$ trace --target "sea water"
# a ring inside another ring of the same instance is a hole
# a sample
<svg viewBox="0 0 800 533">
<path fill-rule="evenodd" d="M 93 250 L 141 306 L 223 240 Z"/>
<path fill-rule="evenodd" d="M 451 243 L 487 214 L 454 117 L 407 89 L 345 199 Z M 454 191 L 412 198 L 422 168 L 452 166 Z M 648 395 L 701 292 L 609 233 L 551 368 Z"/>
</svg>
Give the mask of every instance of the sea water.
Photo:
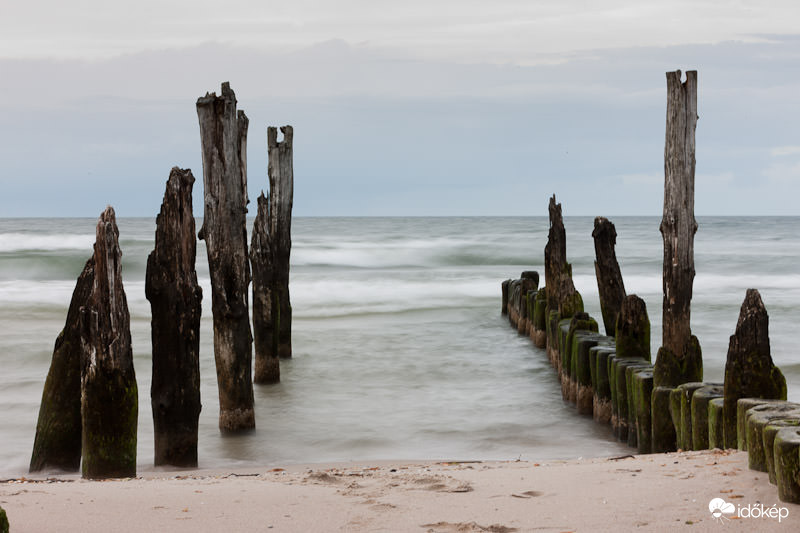
<svg viewBox="0 0 800 533">
<path fill-rule="evenodd" d="M 213 351 L 209 277 L 204 242 L 198 242 L 197 271 L 204 292 L 200 355 L 202 409 L 199 432 L 199 459 L 201 468 L 375 459 L 536 460 L 629 453 L 630 449 L 614 441 L 609 428 L 597 425 L 562 400 L 558 380 L 543 351 L 512 329 L 501 313 L 501 280 L 519 277 L 521 271 L 535 269 L 543 276 L 543 253 L 548 231 L 548 218 L 447 218 L 295 218 L 293 224 L 290 289 L 293 308 L 293 359 L 281 361 L 281 384 L 255 387 L 256 431 L 232 437 L 217 430 L 218 402 Z M 1 219 L 0 232 L 0 474 L 17 476 L 27 471 L 41 396 L 56 336 L 63 327 L 74 283 L 92 249 L 96 219 Z M 797 323 L 800 312 L 800 218 L 700 218 L 695 244 L 696 274 L 692 304 L 692 328 L 702 344 L 706 381 L 722 381 L 727 348 L 747 288 L 758 288 L 769 313 L 772 356 L 788 379 L 789 399 L 800 401 L 800 355 Z M 134 360 L 139 388 L 138 469 L 153 470 L 153 427 L 149 395 L 151 376 L 150 309 L 144 294 L 146 259 L 153 246 L 155 219 L 123 219 L 119 221 L 124 283 L 130 311 Z M 612 218 L 618 233 L 616 250 L 627 292 L 645 299 L 652 326 L 652 357 L 660 346 L 663 250 L 658 218 Z M 566 218 L 567 252 L 576 285 L 591 316 L 601 319 L 593 262 L 592 217 Z"/>
</svg>

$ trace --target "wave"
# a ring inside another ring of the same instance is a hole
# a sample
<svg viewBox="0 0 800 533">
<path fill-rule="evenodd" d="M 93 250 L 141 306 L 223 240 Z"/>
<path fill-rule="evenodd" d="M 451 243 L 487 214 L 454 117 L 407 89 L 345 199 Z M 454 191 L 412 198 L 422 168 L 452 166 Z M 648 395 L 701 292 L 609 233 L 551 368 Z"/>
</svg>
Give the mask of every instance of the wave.
<svg viewBox="0 0 800 533">
<path fill-rule="evenodd" d="M 91 253 L 95 239 L 95 234 L 37 234 L 15 233 L 0 233 L 0 252 L 5 253 L 11 252 L 30 251 L 75 250 L 85 250 L 89 253 Z"/>
</svg>

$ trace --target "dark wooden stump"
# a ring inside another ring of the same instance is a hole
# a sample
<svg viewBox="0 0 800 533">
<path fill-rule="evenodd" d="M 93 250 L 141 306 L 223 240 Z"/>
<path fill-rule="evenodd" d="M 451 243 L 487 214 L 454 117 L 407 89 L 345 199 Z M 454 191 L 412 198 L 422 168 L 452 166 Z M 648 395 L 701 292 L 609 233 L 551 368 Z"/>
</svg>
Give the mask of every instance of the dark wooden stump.
<svg viewBox="0 0 800 533">
<path fill-rule="evenodd" d="M 757 398 L 785 400 L 787 395 L 786 380 L 779 368 L 774 365 L 771 357 L 768 326 L 769 317 L 758 291 L 754 289 L 748 289 L 741 308 L 735 332 L 730 338 L 725 370 L 724 389 L 724 437 L 726 446 L 732 448 L 736 446 L 737 438 L 737 401 L 741 398 Z"/>
<path fill-rule="evenodd" d="M 654 376 L 655 386 L 676 386 L 684 382 L 702 381 L 702 354 L 696 337 L 692 335 L 690 325 L 690 307 L 695 271 L 693 249 L 697 225 L 694 214 L 695 150 L 695 132 L 697 120 L 697 71 L 688 71 L 686 83 L 681 83 L 681 71 L 667 73 L 668 92 L 665 149 L 665 178 L 663 218 L 660 227 L 664 245 L 663 272 L 663 295 L 662 344 L 656 360 Z"/>
<path fill-rule="evenodd" d="M 80 469 L 81 447 L 81 370 L 80 308 L 85 306 L 92 291 L 94 280 L 94 258 L 89 258 L 77 280 L 68 311 L 65 326 L 57 338 L 50 367 L 44 387 L 29 472 L 36 472 L 49 468 L 54 468 L 69 471 L 76 471 Z"/>
<path fill-rule="evenodd" d="M 167 464 L 184 467 L 197 467 L 197 461 L 198 420 L 201 409 L 199 357 L 199 337 L 202 291 L 198 284 L 195 267 L 196 251 L 195 223 L 192 208 L 192 190 L 195 179 L 190 171 L 175 167 L 170 172 L 160 212 L 156 220 L 155 247 L 148 257 L 145 287 L 145 294 L 151 305 L 152 374 L 151 401 L 154 423 L 155 465 Z"/>
<path fill-rule="evenodd" d="M 196 106 L 199 119 L 202 145 L 204 188 L 204 221 L 198 237 L 206 241 L 212 292 L 212 309 L 214 329 L 214 346 L 220 407 L 219 426 L 222 431 L 236 431 L 255 428 L 252 376 L 252 339 L 249 318 L 248 286 L 250 277 L 246 224 L 247 202 L 246 143 L 248 120 L 243 111 L 237 111 L 235 95 L 227 82 L 222 84 L 222 93 L 219 97 L 212 93 L 198 99 Z"/>
<path fill-rule="evenodd" d="M 118 240 L 119 234 L 113 209 L 109 206 L 101 215 L 97 225 L 94 258 L 95 275 L 92 291 L 85 305 L 80 311 L 82 355 L 81 362 L 82 477 L 92 479 L 135 477 L 138 411 L 138 392 L 133 364 L 129 314 L 121 274 L 121 253 Z"/>
<path fill-rule="evenodd" d="M 615 335 L 616 321 L 626 294 L 618 262 L 615 254 L 616 232 L 614 224 L 602 217 L 596 217 L 594 221 L 594 229 L 592 233 L 596 255 L 595 268 L 604 327 L 607 335 Z"/>
<path fill-rule="evenodd" d="M 291 333 L 292 311 L 290 300 L 289 285 L 291 238 L 291 216 L 293 201 L 293 127 L 288 125 L 280 128 L 285 140 L 277 142 L 277 130 L 274 126 L 267 129 L 269 159 L 268 172 L 270 187 L 269 229 L 273 251 L 273 259 L 274 277 L 273 296 L 277 301 L 277 315 L 273 314 L 273 320 L 278 337 L 278 357 L 289 359 L 292 355 Z"/>
<path fill-rule="evenodd" d="M 254 382 L 261 384 L 279 383 L 280 379 L 280 370 L 278 352 L 278 339 L 273 318 L 279 314 L 279 302 L 273 296 L 274 272 L 272 246 L 268 225 L 269 217 L 269 202 L 263 193 L 258 197 L 258 207 L 251 240 L 250 255 L 253 279 L 253 327 L 255 350 L 255 363 Z"/>
<path fill-rule="evenodd" d="M 556 198 L 554 194 L 550 199 L 548 208 L 549 216 L 549 223 L 548 240 L 544 252 L 547 311 L 547 317 L 553 311 L 558 311 L 561 299 L 562 277 L 571 277 L 571 268 L 566 259 L 566 235 L 562 215 L 561 204 L 556 203 Z M 555 350 L 557 347 L 548 347 L 548 350 Z"/>
<path fill-rule="evenodd" d="M 615 339 L 617 356 L 621 358 L 633 358 L 640 357 L 648 361 L 651 361 L 650 338 L 650 323 L 645 302 L 636 295 L 628 295 L 624 299 L 617 317 Z"/>
</svg>

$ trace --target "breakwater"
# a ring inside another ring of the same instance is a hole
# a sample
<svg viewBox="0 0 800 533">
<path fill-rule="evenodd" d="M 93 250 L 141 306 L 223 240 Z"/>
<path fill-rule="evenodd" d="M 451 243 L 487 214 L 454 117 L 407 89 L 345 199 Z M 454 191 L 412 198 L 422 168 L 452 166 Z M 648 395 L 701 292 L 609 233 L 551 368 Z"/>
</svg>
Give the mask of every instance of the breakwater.
<svg viewBox="0 0 800 533">
<path fill-rule="evenodd" d="M 528 336 L 535 346 L 542 348 L 559 379 L 564 400 L 574 404 L 577 413 L 592 416 L 596 423 L 611 425 L 615 437 L 641 454 L 683 450 L 701 450 L 714 448 L 747 450 L 750 469 L 767 472 L 782 501 L 800 504 L 800 404 L 786 401 L 786 381 L 770 357 L 767 311 L 757 290 L 748 289 L 729 346 L 723 382 L 690 381 L 674 386 L 655 386 L 653 362 L 650 353 L 650 323 L 645 304 L 637 295 L 624 295 L 611 332 L 600 333 L 598 321 L 584 311 L 582 296 L 561 279 L 565 301 L 556 301 L 545 285 L 540 287 L 538 271 L 526 270 L 518 278 L 503 281 L 501 311 L 520 335 Z M 564 260 L 550 280 L 569 276 L 570 266 Z M 552 197 L 550 211 L 560 218 L 561 207 Z M 554 236 L 560 240 L 563 226 L 556 219 Z M 605 280 L 597 269 L 599 286 Z"/>
</svg>

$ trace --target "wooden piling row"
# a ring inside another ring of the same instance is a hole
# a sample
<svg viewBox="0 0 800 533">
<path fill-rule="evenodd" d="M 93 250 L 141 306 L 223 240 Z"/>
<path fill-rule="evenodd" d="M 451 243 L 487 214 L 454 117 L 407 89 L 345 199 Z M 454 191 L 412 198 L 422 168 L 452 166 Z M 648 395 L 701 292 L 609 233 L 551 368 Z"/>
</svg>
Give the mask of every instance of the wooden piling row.
<svg viewBox="0 0 800 533">
<path fill-rule="evenodd" d="M 780 500 L 800 503 L 800 405 L 786 402 L 786 380 L 770 356 L 767 313 L 757 289 L 748 289 L 734 334 L 730 339 L 724 383 L 703 383 L 701 348 L 690 327 L 690 305 L 694 275 L 693 240 L 697 227 L 693 210 L 697 95 L 696 72 L 689 72 L 684 84 L 679 71 L 667 73 L 668 89 L 664 213 L 660 229 L 664 240 L 663 344 L 653 365 L 650 361 L 650 325 L 645 303 L 635 295 L 626 295 L 614 250 L 616 231 L 609 221 L 598 216 L 593 234 L 597 258 L 595 265 L 604 327 L 609 335 L 613 318 L 613 337 L 599 335 L 597 322 L 583 311 L 583 302 L 571 281 L 571 268 L 566 258 L 566 239 L 560 205 L 549 199 L 550 229 L 544 257 L 547 290 L 522 294 L 522 280 L 503 281 L 503 310 L 521 333 L 527 327 L 531 338 L 542 348 L 560 377 L 563 400 L 574 403 L 579 414 L 591 414 L 596 422 L 610 424 L 616 437 L 641 453 L 707 449 L 711 447 L 747 449 L 750 468 L 769 473 L 770 481 L 777 484 Z M 533 309 L 533 321 L 526 317 L 525 305 Z"/>
</svg>

